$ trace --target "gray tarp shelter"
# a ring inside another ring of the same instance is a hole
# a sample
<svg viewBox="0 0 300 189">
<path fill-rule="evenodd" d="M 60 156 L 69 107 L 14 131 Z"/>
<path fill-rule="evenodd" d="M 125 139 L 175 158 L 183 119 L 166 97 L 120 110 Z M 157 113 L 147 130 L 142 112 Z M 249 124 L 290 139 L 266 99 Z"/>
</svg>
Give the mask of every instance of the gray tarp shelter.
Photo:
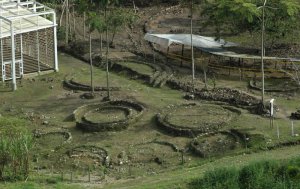
<svg viewBox="0 0 300 189">
<path fill-rule="evenodd" d="M 246 54 L 240 54 L 224 49 L 227 47 L 233 47 L 238 45 L 236 43 L 228 42 L 222 39 L 216 41 L 214 37 L 208 37 L 197 35 L 193 35 L 193 46 L 202 50 L 203 51 L 214 55 L 234 58 L 249 59 L 261 59 L 261 56 L 252 55 Z M 191 46 L 191 35 L 189 34 L 151 34 L 147 33 L 144 37 L 144 39 L 148 41 L 153 43 L 158 44 L 163 47 L 166 48 L 173 44 L 177 44 Z M 290 58 L 268 57 L 264 57 L 264 59 L 269 60 L 284 60 L 289 61 L 296 62 L 300 61 L 300 59 Z"/>
</svg>

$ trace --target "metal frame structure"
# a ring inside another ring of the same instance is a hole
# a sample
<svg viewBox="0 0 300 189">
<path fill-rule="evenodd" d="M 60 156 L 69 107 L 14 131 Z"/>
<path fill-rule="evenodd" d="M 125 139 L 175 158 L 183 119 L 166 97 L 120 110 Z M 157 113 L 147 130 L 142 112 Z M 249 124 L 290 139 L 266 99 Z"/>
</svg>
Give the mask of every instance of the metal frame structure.
<svg viewBox="0 0 300 189">
<path fill-rule="evenodd" d="M 30 50 L 34 48 L 37 51 L 34 58 L 38 65 L 37 72 L 41 72 L 40 66 L 41 62 L 40 60 L 43 53 L 40 52 L 42 48 L 46 52 L 43 58 L 46 62 L 49 59 L 53 60 L 53 67 L 49 66 L 56 71 L 58 71 L 57 44 L 57 36 L 56 32 L 57 28 L 56 19 L 56 15 L 54 10 L 34 0 L 0 0 L 0 55 L 1 69 L 2 81 L 11 80 L 13 90 L 17 89 L 16 79 L 23 77 L 24 73 L 24 58 L 23 56 L 31 56 Z M 53 37 L 51 40 L 52 47 L 49 47 L 48 42 L 50 32 Z M 44 39 L 44 49 L 40 43 L 40 42 Z M 44 29 L 44 36 L 40 36 L 40 32 L 42 35 Z M 7 70 L 11 72 L 7 75 Z M 22 39 L 27 36 L 26 40 Z M 29 43 L 36 43 L 34 44 L 27 44 Z M 52 59 L 48 57 L 53 57 Z"/>
</svg>

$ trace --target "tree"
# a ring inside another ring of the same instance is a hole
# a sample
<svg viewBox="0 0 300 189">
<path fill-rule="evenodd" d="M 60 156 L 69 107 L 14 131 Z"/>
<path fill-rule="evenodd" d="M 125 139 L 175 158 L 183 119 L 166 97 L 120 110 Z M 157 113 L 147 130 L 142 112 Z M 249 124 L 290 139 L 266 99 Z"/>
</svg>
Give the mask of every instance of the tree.
<svg viewBox="0 0 300 189">
<path fill-rule="evenodd" d="M 127 25 L 133 24 L 136 19 L 136 15 L 130 10 L 126 10 L 121 8 L 117 8 L 113 10 L 112 10 L 108 16 L 109 17 L 108 22 L 107 24 L 109 29 L 112 33 L 112 38 L 110 44 L 113 45 L 115 35 L 118 32 Z"/>
<path fill-rule="evenodd" d="M 109 70 L 108 59 L 109 47 L 108 30 L 108 23 L 107 14 L 108 6 L 118 4 L 118 0 L 98 0 L 97 3 L 99 3 L 100 6 L 104 7 L 105 17 L 105 22 L 107 27 L 106 28 L 106 74 L 107 90 L 107 100 L 110 100 L 110 96 L 109 79 Z"/>
<path fill-rule="evenodd" d="M 94 90 L 93 73 L 93 66 L 92 49 L 92 32 L 98 28 L 99 26 L 99 20 L 97 18 L 97 14 L 94 12 L 90 11 L 88 14 L 88 18 L 87 22 L 89 29 L 89 47 L 90 63 L 91 85 L 91 90 L 92 94 L 94 94 Z"/>
<path fill-rule="evenodd" d="M 263 0 L 206 0 L 203 8 L 202 15 L 207 17 L 206 21 L 203 26 L 211 26 L 215 27 L 216 34 L 217 38 L 222 36 L 222 30 L 225 31 L 230 30 L 234 34 L 241 33 L 247 31 L 252 34 L 261 30 L 262 15 L 262 11 L 257 8 L 262 6 L 264 2 Z M 298 20 L 300 13 L 300 2 L 297 0 L 269 0 L 267 6 L 274 8 L 272 9 L 265 8 L 265 17 L 266 21 L 265 28 L 266 35 L 270 42 L 271 47 L 277 39 L 286 37 L 289 34 L 295 31 L 295 26 L 299 25 Z"/>
</svg>

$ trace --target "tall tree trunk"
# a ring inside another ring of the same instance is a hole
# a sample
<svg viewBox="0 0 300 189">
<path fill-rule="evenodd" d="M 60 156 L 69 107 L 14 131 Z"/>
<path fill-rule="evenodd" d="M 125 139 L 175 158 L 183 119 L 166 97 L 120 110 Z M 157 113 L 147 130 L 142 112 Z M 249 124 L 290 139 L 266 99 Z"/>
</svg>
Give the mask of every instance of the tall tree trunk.
<svg viewBox="0 0 300 189">
<path fill-rule="evenodd" d="M 115 37 L 116 31 L 114 31 L 112 36 L 111 43 L 109 43 L 113 46 L 114 39 Z"/>
<path fill-rule="evenodd" d="M 195 72 L 194 59 L 194 55 L 193 40 L 193 0 L 191 0 L 191 11 L 190 26 L 191 42 L 191 51 L 192 67 L 192 93 L 194 94 L 195 89 L 194 88 Z"/>
<path fill-rule="evenodd" d="M 83 15 L 83 36 L 85 42 L 86 39 L 86 12 L 84 12 Z"/>
<path fill-rule="evenodd" d="M 91 90 L 92 94 L 94 94 L 94 90 L 93 77 L 93 67 L 92 52 L 92 41 L 91 32 L 89 32 L 89 46 L 90 62 L 90 66 L 91 82 Z"/>
<path fill-rule="evenodd" d="M 65 23 L 66 21 L 65 34 L 65 44 L 68 45 L 69 37 L 69 4 L 68 0 L 66 0 L 66 18 L 65 16 L 66 20 Z"/>
<path fill-rule="evenodd" d="M 136 1 L 132 0 L 133 6 L 133 8 L 136 15 L 136 7 L 135 2 Z"/>
<path fill-rule="evenodd" d="M 75 10 L 74 6 L 75 6 L 73 3 L 73 29 L 74 35 L 73 33 L 74 37 L 75 42 L 76 40 L 76 17 Z"/>
<path fill-rule="evenodd" d="M 62 22 L 63 18 L 66 5 L 66 1 L 68 0 L 65 0 L 62 5 L 62 11 L 59 22 L 59 26 L 62 26 Z"/>
<path fill-rule="evenodd" d="M 107 25 L 106 28 L 106 72 L 107 88 L 107 100 L 110 100 L 110 95 L 109 80 L 109 69 L 108 60 L 109 46 L 108 31 L 108 27 Z M 107 24 L 107 5 L 105 8 L 105 20 L 106 26 Z"/>
<path fill-rule="evenodd" d="M 99 33 L 100 45 L 100 54 L 102 58 L 103 46 L 103 40 L 102 33 Z"/>
</svg>

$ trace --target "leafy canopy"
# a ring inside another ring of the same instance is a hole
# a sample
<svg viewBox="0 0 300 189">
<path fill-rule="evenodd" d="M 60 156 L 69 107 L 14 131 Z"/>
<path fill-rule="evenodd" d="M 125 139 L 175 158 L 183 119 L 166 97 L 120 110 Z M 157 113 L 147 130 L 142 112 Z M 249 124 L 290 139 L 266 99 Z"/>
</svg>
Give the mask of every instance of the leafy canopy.
<svg viewBox="0 0 300 189">
<path fill-rule="evenodd" d="M 203 26 L 212 26 L 215 28 L 216 34 L 219 38 L 222 34 L 222 31 L 227 31 L 229 30 L 235 34 L 247 31 L 251 33 L 261 30 L 262 20 L 262 6 L 265 0 L 206 0 L 203 7 L 202 15 L 207 18 Z M 295 27 L 299 26 L 300 11 L 300 2 L 297 0 L 268 0 L 265 9 L 265 25 L 266 33 L 269 37 L 273 39 L 277 39 L 291 33 L 295 30 Z"/>
</svg>

